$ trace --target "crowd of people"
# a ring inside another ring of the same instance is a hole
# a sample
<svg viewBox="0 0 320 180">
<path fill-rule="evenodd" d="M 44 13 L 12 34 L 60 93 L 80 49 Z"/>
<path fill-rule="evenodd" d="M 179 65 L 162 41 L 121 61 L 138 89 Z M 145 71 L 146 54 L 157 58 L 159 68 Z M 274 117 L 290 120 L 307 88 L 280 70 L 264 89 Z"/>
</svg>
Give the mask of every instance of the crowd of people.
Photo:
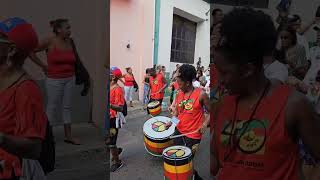
<svg viewBox="0 0 320 180">
<path fill-rule="evenodd" d="M 218 179 L 237 179 L 242 174 L 241 179 L 300 179 L 302 175 L 307 180 L 315 180 L 320 178 L 319 167 L 320 149 L 317 140 L 320 136 L 319 92 L 320 68 L 318 60 L 320 56 L 320 32 L 317 27 L 320 17 L 316 15 L 313 21 L 305 26 L 302 26 L 302 18 L 296 14 L 291 15 L 290 10 L 291 1 L 285 1 L 289 4 L 279 4 L 278 9 L 279 15 L 275 22 L 270 16 L 263 12 L 249 8 L 236 8 L 224 15 L 222 9 L 215 9 L 212 14 L 214 23 L 211 29 L 211 78 L 216 82 L 212 83 L 214 91 L 213 97 L 219 97 L 212 100 L 212 119 L 210 124 L 212 132 L 211 154 L 212 170 L 212 175 Z M 311 48 L 304 34 L 313 29 L 317 35 L 316 44 Z"/>
<path fill-rule="evenodd" d="M 202 138 L 202 135 L 209 124 L 210 118 L 209 94 L 210 78 L 208 77 L 210 70 L 201 66 L 201 61 L 198 61 L 197 67 L 187 64 L 176 64 L 176 68 L 172 73 L 170 79 L 166 79 L 166 70 L 165 66 L 159 65 L 152 68 L 147 68 L 142 83 L 144 87 L 144 95 L 143 99 L 144 109 L 149 114 L 148 104 L 155 101 L 159 102 L 160 104 L 164 103 L 165 92 L 167 89 L 170 94 L 169 112 L 170 112 L 172 118 L 178 119 L 178 122 L 174 121 L 171 121 L 165 125 L 167 129 L 175 123 L 175 131 L 173 135 L 180 137 L 174 139 L 174 145 L 181 145 L 189 147 L 195 155 Z M 110 75 L 111 82 L 110 93 L 110 132 L 106 141 L 109 146 L 112 156 L 111 172 L 115 172 L 123 166 L 123 162 L 119 159 L 119 155 L 122 151 L 122 148 L 118 147 L 116 144 L 118 133 L 120 126 L 116 126 L 118 125 L 124 110 L 126 102 L 132 104 L 132 91 L 129 92 L 127 86 L 130 85 L 133 89 L 133 84 L 127 83 L 135 81 L 131 68 L 126 68 L 128 74 L 123 75 L 121 70 L 117 67 L 112 67 Z M 193 171 L 196 179 L 201 179 L 197 171 Z M 126 94 L 130 94 L 128 99 Z M 178 136 L 186 134 L 185 136 Z"/>
</svg>

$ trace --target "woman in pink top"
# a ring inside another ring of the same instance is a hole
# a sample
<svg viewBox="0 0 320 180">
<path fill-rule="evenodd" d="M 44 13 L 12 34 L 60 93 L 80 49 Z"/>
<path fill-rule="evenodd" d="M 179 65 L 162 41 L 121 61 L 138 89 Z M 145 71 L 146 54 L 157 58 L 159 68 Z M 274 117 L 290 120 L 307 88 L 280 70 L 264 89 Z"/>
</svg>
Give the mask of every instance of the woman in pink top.
<svg viewBox="0 0 320 180">
<path fill-rule="evenodd" d="M 126 74 L 122 77 L 124 78 L 124 82 L 125 88 L 124 86 L 125 92 L 125 100 L 128 102 L 130 102 L 130 107 L 133 107 L 132 100 L 133 102 L 133 98 L 132 95 L 133 97 L 134 85 L 135 81 L 134 76 L 132 70 L 131 66 L 130 68 L 129 66 L 127 69 L 126 67 L 127 74 Z"/>
<path fill-rule="evenodd" d="M 47 76 L 46 83 L 47 92 L 48 100 L 47 109 L 47 113 L 49 120 L 52 124 L 57 124 L 56 117 L 57 112 L 62 106 L 63 110 L 62 116 L 64 124 L 65 134 L 65 142 L 77 145 L 81 144 L 77 140 L 73 139 L 71 133 L 71 104 L 72 90 L 74 86 L 75 82 L 75 71 L 76 55 L 72 47 L 72 40 L 70 37 L 71 33 L 70 29 L 70 25 L 67 19 L 56 19 L 58 20 L 51 21 L 50 24 L 54 32 L 54 36 L 48 38 L 40 42 L 37 52 L 46 50 L 47 54 L 47 66 L 34 54 L 31 55 L 31 59 L 44 70 Z"/>
</svg>

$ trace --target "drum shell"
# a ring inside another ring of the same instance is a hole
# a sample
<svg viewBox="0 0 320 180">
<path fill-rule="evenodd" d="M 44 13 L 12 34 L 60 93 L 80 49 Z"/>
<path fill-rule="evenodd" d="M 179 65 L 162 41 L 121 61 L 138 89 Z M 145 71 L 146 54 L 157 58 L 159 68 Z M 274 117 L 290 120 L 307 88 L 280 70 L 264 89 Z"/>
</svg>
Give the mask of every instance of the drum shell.
<svg viewBox="0 0 320 180">
<path fill-rule="evenodd" d="M 164 174 L 165 180 L 192 180 L 193 176 L 193 165 L 192 161 L 191 156 L 185 157 L 187 158 L 182 158 L 172 159 L 165 156 L 164 157 Z"/>
<path fill-rule="evenodd" d="M 162 156 L 162 154 L 163 150 L 173 145 L 173 140 L 168 138 L 162 139 L 157 139 L 151 138 L 145 135 L 144 136 L 144 143 L 147 150 L 151 155 L 158 156 Z"/>
<path fill-rule="evenodd" d="M 161 108 L 161 104 L 159 102 L 159 104 L 153 107 L 149 107 L 148 105 L 147 109 L 150 115 L 151 114 L 152 116 L 156 116 L 160 114 L 162 110 Z"/>
</svg>

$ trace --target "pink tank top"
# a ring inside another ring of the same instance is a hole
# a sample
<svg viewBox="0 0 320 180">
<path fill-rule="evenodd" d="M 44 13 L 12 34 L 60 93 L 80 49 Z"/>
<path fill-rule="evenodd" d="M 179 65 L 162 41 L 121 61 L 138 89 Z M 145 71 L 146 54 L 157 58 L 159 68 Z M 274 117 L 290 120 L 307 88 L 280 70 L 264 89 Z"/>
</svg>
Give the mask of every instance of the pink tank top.
<svg viewBox="0 0 320 180">
<path fill-rule="evenodd" d="M 55 47 L 55 48 L 49 51 L 48 51 L 47 55 L 48 67 L 48 77 L 51 78 L 57 79 L 64 78 L 68 78 L 74 76 L 75 72 L 75 66 L 76 58 L 73 50 L 65 50 L 59 49 Z"/>
</svg>

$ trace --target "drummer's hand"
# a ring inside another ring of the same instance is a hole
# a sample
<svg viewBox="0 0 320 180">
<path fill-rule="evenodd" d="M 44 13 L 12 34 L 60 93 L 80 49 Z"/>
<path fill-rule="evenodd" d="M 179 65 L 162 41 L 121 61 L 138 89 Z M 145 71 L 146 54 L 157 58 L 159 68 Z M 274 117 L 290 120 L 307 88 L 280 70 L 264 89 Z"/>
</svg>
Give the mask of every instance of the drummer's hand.
<svg viewBox="0 0 320 180">
<path fill-rule="evenodd" d="M 172 116 L 177 116 L 177 110 L 175 105 L 173 103 L 168 109 L 168 110 Z"/>
</svg>

